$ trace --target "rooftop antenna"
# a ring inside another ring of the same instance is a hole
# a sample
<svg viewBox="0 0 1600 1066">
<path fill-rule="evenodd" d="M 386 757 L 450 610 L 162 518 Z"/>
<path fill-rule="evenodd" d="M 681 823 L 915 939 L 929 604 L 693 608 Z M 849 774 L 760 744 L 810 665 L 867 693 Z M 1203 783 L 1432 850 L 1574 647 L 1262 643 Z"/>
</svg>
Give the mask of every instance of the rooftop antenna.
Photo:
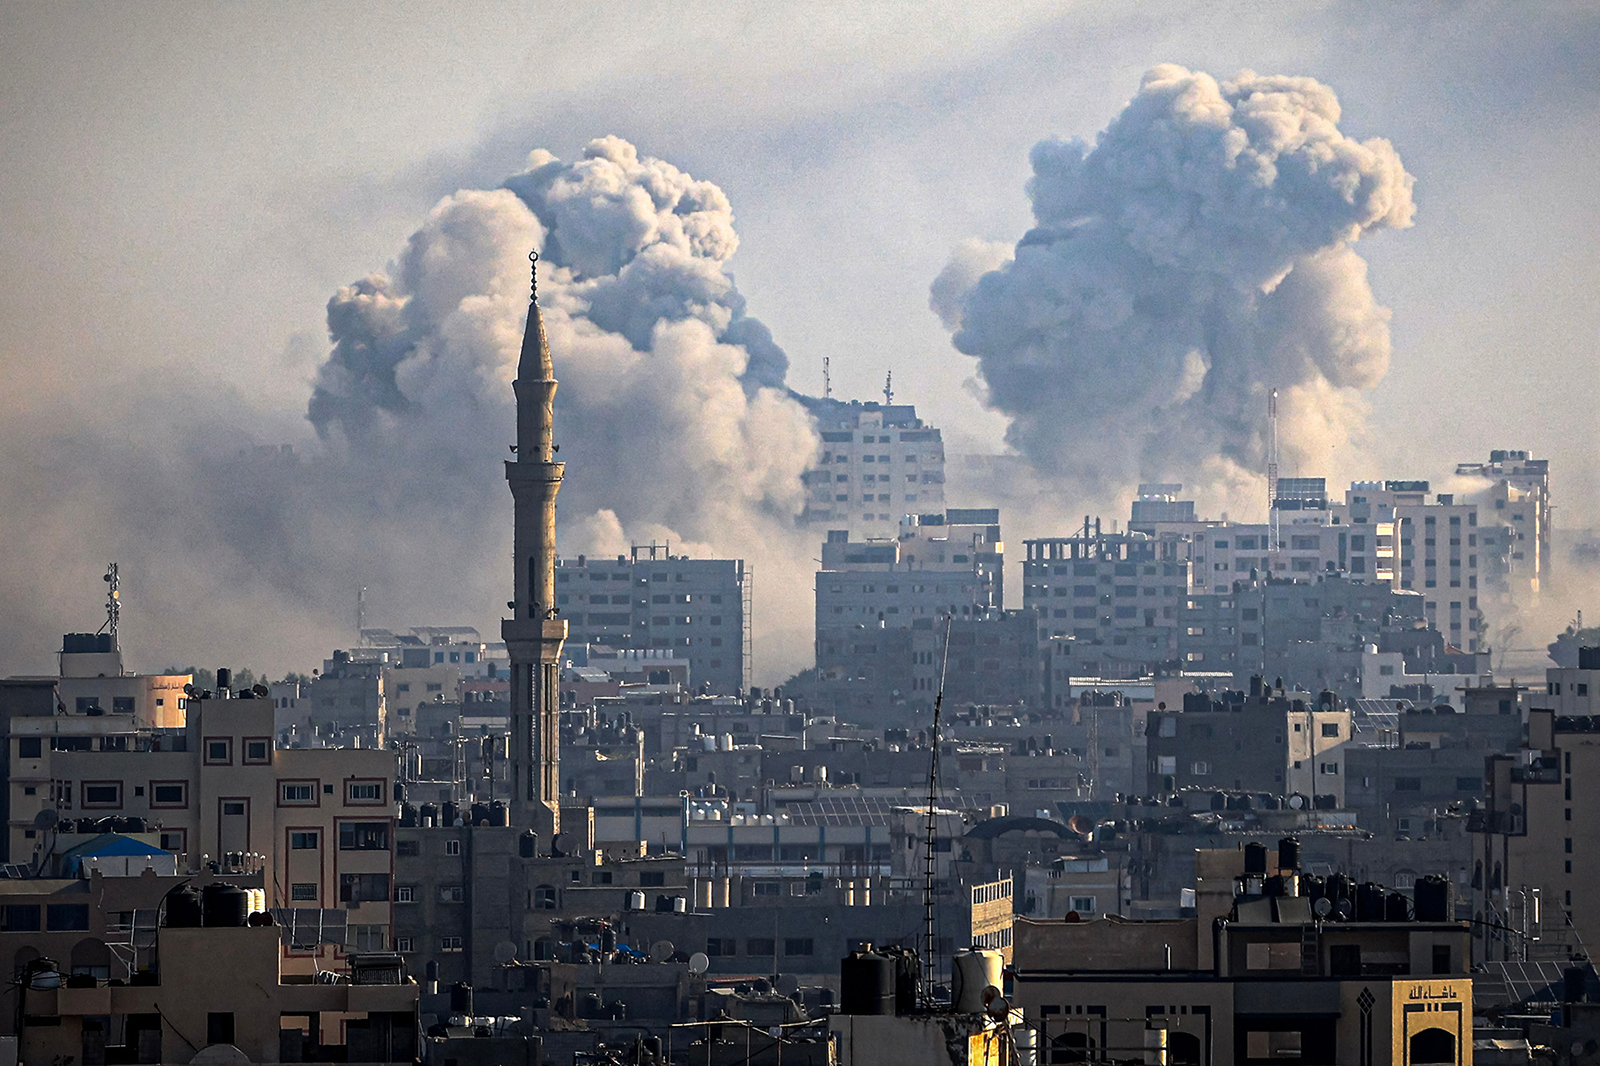
<svg viewBox="0 0 1600 1066">
<path fill-rule="evenodd" d="M 938 969 L 935 963 L 936 934 L 935 907 L 937 813 L 939 766 L 939 742 L 951 630 L 953 623 L 953 615 L 947 615 L 941 659 L 939 683 L 933 710 L 932 740 L 928 781 L 928 798 L 924 858 L 924 883 L 923 890 L 924 912 L 923 953 L 922 963 L 923 975 L 922 986 L 928 1005 L 932 1006 L 932 991 Z"/>
<path fill-rule="evenodd" d="M 885 399 L 885 406 L 891 405 L 893 397 L 892 384 L 892 369 L 887 373 L 885 386 L 883 392 Z"/>
<path fill-rule="evenodd" d="M 1267 461 L 1267 483 L 1269 511 L 1269 553 L 1275 553 L 1279 551 L 1280 530 L 1279 517 L 1276 501 L 1278 482 L 1278 412 L 1277 408 L 1278 390 L 1273 388 L 1269 393 L 1268 400 L 1269 435 Z M 1271 572 L 1269 565 L 1269 577 Z"/>
<path fill-rule="evenodd" d="M 105 621 L 97 632 L 108 632 L 114 639 L 117 635 L 120 610 L 119 577 L 118 564 L 114 562 L 109 564 L 107 573 L 103 577 L 103 581 L 107 583 L 107 603 L 106 608 L 107 616 Z"/>
<path fill-rule="evenodd" d="M 365 627 L 365 594 L 367 590 L 367 586 L 358 586 L 356 600 L 357 644 L 363 643 L 363 635 Z"/>
<path fill-rule="evenodd" d="M 830 360 L 828 356 L 823 356 L 823 388 L 824 398 L 831 398 Z"/>
</svg>

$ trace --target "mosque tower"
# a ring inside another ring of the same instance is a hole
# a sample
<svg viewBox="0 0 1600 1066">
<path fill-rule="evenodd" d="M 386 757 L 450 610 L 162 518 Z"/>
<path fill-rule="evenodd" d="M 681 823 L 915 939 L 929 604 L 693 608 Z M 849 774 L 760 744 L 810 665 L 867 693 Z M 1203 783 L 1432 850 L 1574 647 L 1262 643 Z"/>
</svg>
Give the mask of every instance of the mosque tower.
<svg viewBox="0 0 1600 1066">
<path fill-rule="evenodd" d="M 556 497 L 563 478 L 564 464 L 555 460 L 553 401 L 557 386 L 546 333 L 537 302 L 535 264 L 527 321 L 514 386 L 517 411 L 516 457 L 504 465 L 514 502 L 514 600 L 509 604 L 514 615 L 501 623 L 510 663 L 510 759 L 512 824 L 535 830 L 545 842 L 559 831 L 559 663 L 568 625 L 555 610 Z M 528 257 L 536 264 L 537 252 Z"/>
</svg>

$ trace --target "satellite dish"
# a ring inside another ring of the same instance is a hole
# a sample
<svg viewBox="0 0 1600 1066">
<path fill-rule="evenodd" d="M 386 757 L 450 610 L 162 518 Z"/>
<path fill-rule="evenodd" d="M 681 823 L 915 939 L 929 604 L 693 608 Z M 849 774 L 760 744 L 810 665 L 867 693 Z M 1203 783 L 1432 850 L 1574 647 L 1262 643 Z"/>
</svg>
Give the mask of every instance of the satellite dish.
<svg viewBox="0 0 1600 1066">
<path fill-rule="evenodd" d="M 183 685 L 183 691 L 186 696 L 194 697 L 196 694 L 195 686 L 191 683 Z"/>
<path fill-rule="evenodd" d="M 1008 1000 L 1000 994 L 998 989 L 991 985 L 984 992 L 985 1010 L 989 1017 L 996 1021 L 1004 1021 L 1009 1018 L 1010 1008 Z M 990 994 L 991 990 L 995 993 L 991 998 Z"/>
<path fill-rule="evenodd" d="M 1347 899 L 1340 899 L 1335 906 L 1335 913 L 1338 918 L 1346 921 L 1350 920 L 1354 914 L 1354 907 L 1352 902 Z"/>
<path fill-rule="evenodd" d="M 668 962 L 675 951 L 675 947 L 670 940 L 662 939 L 653 943 L 650 949 L 650 957 L 654 962 L 661 963 Z"/>
<path fill-rule="evenodd" d="M 1304 796 L 1299 794 L 1294 794 L 1288 798 L 1288 806 L 1292 809 L 1299 810 L 1304 808 L 1306 801 Z"/>
<path fill-rule="evenodd" d="M 509 940 L 502 940 L 493 947 L 493 960 L 500 965 L 507 965 L 516 959 L 517 949 L 515 943 Z"/>
<path fill-rule="evenodd" d="M 792 996 L 799 988 L 799 978 L 793 974 L 781 974 L 777 979 L 776 988 L 779 993 L 785 996 Z"/>
<path fill-rule="evenodd" d="M 1326 897 L 1319 897 L 1313 903 L 1312 907 L 1313 911 L 1318 918 L 1326 918 L 1333 910 L 1333 903 Z"/>
<path fill-rule="evenodd" d="M 257 683 L 251 687 L 252 693 L 259 698 L 267 698 L 270 694 L 270 690 L 265 684 Z"/>
<path fill-rule="evenodd" d="M 689 959 L 688 967 L 691 974 L 698 976 L 703 975 L 709 968 L 709 958 L 704 952 L 695 952 Z"/>
<path fill-rule="evenodd" d="M 39 811 L 35 816 L 33 822 L 35 829 L 45 831 L 53 830 L 58 824 L 60 820 L 58 812 L 51 808 L 46 808 Z"/>
</svg>

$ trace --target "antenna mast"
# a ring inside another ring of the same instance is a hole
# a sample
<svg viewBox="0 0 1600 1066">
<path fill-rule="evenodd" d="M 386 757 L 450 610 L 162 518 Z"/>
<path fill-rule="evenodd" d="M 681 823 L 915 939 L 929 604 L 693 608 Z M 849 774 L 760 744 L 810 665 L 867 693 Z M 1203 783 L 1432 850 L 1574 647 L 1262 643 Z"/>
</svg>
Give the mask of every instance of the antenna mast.
<svg viewBox="0 0 1600 1066">
<path fill-rule="evenodd" d="M 892 382 L 892 369 L 887 373 L 886 382 L 883 392 L 885 399 L 885 406 L 891 405 L 893 397 Z"/>
<path fill-rule="evenodd" d="M 1268 402 L 1269 434 L 1267 461 L 1267 482 L 1269 513 L 1269 554 L 1278 553 L 1280 546 L 1280 536 L 1279 517 L 1276 502 L 1278 479 L 1278 433 L 1277 388 L 1269 391 Z M 1272 570 L 1269 565 L 1268 577 Z"/>
<path fill-rule="evenodd" d="M 937 807 L 939 792 L 939 747 L 942 711 L 953 615 L 947 615 L 941 660 L 939 684 L 934 705 L 928 789 L 928 797 L 924 860 L 924 925 L 922 966 L 923 972 L 922 986 L 927 1005 L 932 1005 L 932 994 L 937 968 L 935 964 L 936 934 L 935 910 Z"/>
<path fill-rule="evenodd" d="M 828 356 L 823 356 L 823 391 L 825 400 L 831 397 L 830 360 Z"/>
<path fill-rule="evenodd" d="M 363 644 L 363 632 L 365 628 L 365 598 L 366 586 L 358 586 L 356 600 L 357 644 Z"/>
<path fill-rule="evenodd" d="M 106 611 L 108 616 L 98 632 L 108 632 L 114 639 L 117 635 L 120 610 L 119 577 L 118 563 L 111 562 L 103 579 L 108 584 Z"/>
</svg>

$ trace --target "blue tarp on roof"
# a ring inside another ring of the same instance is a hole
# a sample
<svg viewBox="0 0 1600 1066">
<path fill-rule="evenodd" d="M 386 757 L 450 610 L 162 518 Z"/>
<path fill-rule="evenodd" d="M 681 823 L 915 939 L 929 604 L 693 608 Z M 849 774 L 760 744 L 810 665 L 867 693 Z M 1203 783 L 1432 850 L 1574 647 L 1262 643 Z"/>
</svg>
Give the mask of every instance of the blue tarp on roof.
<svg viewBox="0 0 1600 1066">
<path fill-rule="evenodd" d="M 135 837 L 105 832 L 73 848 L 63 856 L 67 876 L 74 876 L 81 870 L 83 859 L 93 857 L 121 857 L 168 856 L 172 854 L 158 847 L 139 840 Z"/>
</svg>

